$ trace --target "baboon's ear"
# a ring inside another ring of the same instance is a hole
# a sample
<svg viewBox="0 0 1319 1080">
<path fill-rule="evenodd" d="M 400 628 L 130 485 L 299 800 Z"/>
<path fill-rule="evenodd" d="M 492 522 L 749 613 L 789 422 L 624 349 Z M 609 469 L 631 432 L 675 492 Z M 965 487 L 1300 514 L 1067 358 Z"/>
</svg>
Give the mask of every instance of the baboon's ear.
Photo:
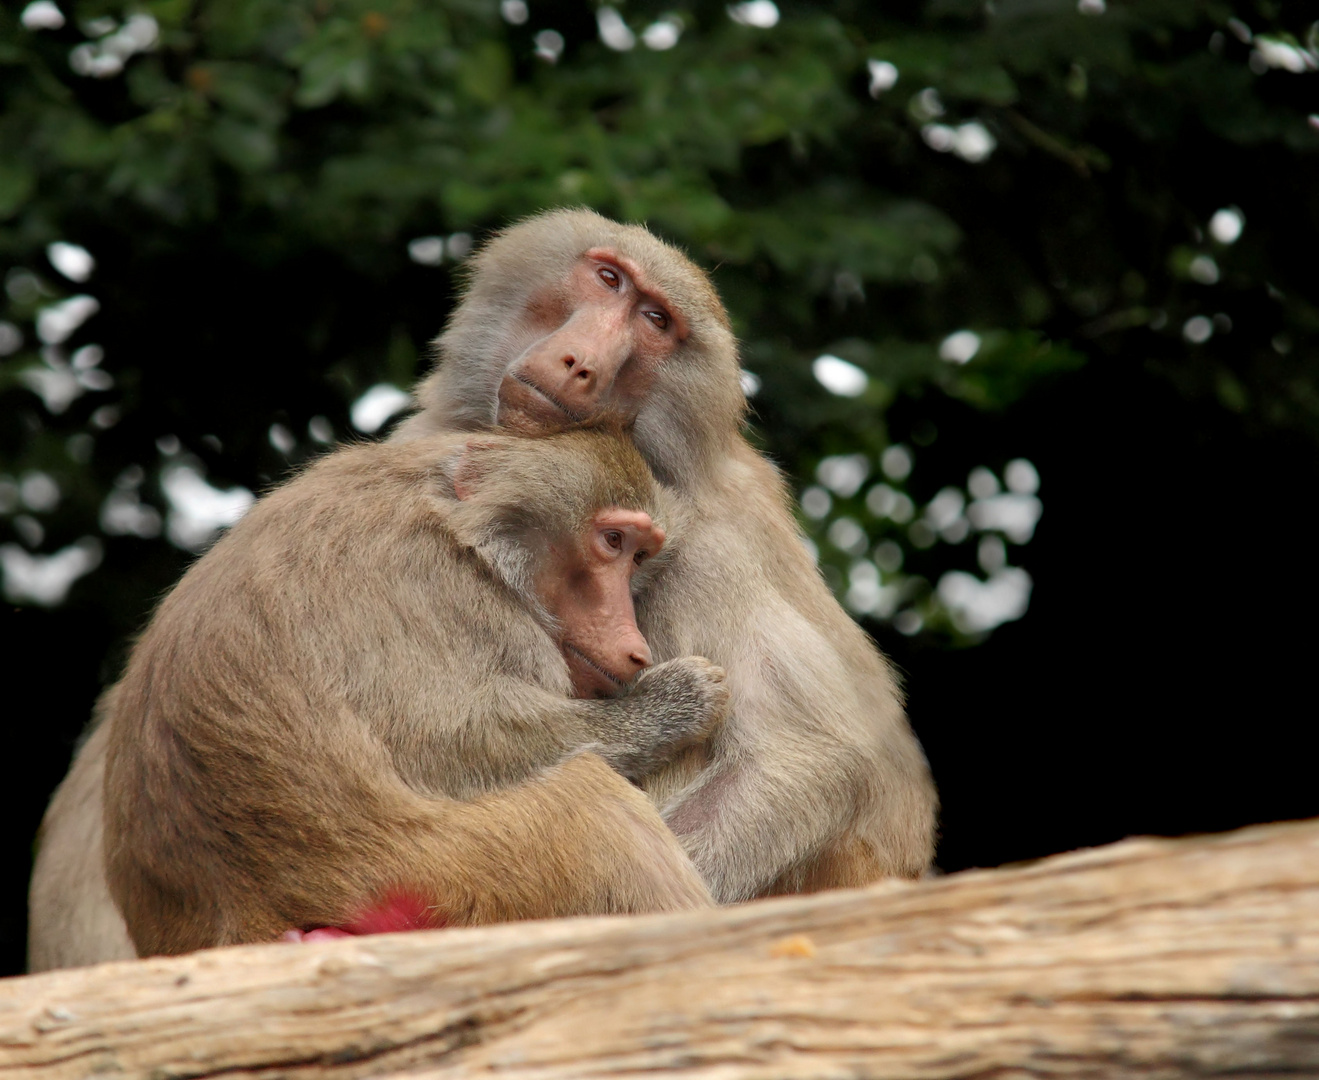
<svg viewBox="0 0 1319 1080">
<path fill-rule="evenodd" d="M 488 453 L 498 447 L 498 443 L 493 440 L 473 439 L 468 441 L 457 455 L 450 474 L 453 478 L 454 496 L 461 501 L 470 498 L 480 486 L 485 474 Z"/>
</svg>

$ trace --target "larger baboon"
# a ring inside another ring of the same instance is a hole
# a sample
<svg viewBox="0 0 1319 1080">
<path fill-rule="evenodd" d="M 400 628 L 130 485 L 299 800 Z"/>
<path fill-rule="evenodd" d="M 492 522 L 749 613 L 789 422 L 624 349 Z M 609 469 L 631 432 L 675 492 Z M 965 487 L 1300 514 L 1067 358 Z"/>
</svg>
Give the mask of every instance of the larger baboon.
<svg viewBox="0 0 1319 1080">
<path fill-rule="evenodd" d="M 496 236 L 473 257 L 469 289 L 438 342 L 439 365 L 416 389 L 417 412 L 393 436 L 403 442 L 437 431 L 544 430 L 608 414 L 626 426 L 655 475 L 675 490 L 691 523 L 663 581 L 640 600 L 639 621 L 657 657 L 705 655 L 726 669 L 732 696 L 731 715 L 704 754 L 690 754 L 646 784 L 719 902 L 924 873 L 933 856 L 936 798 L 927 763 L 908 724 L 893 674 L 870 640 L 836 604 L 802 542 L 781 476 L 742 436 L 745 401 L 728 317 L 708 278 L 685 257 L 641 227 L 617 224 L 589 211 L 556 211 L 529 219 Z"/>
</svg>

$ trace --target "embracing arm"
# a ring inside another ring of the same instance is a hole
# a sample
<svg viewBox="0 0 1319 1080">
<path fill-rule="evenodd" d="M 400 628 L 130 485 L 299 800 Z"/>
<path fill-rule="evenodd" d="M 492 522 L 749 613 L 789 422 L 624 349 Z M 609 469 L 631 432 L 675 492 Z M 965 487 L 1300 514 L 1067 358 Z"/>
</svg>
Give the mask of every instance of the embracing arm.
<svg viewBox="0 0 1319 1080">
<path fill-rule="evenodd" d="M 774 642 L 759 638 L 765 650 L 758 658 L 730 666 L 731 702 L 728 738 L 716 738 L 707 768 L 663 807 L 664 819 L 682 842 L 718 902 L 729 903 L 773 892 L 861 883 L 887 876 L 917 877 L 928 868 L 933 852 L 936 800 L 926 761 L 908 725 L 887 671 L 839 671 L 830 676 L 820 672 L 839 665 L 827 641 L 809 632 L 798 637 L 789 664 L 774 652 Z M 824 663 L 817 667 L 807 662 L 814 651 Z"/>
<path fill-rule="evenodd" d="M 637 780 L 670 762 L 681 750 L 705 739 L 724 717 L 729 702 L 724 672 L 703 658 L 692 656 L 673 660 L 644 671 L 620 697 L 594 700 L 575 699 L 513 676 L 496 676 L 464 696 L 462 717 L 450 721 L 434 746 L 392 745 L 397 766 L 419 789 L 463 798 L 523 780 L 583 750 L 595 753 L 624 777 Z M 414 725 L 408 732 L 415 738 L 419 732 Z"/>
<path fill-rule="evenodd" d="M 725 491 L 723 505 L 743 511 L 736 517 L 714 500 L 697 509 L 699 526 L 691 531 L 656 594 L 642 601 L 643 629 L 659 656 L 701 652 L 726 668 L 731 699 L 728 719 L 712 739 L 702 771 L 682 777 L 670 769 L 647 786 L 720 903 L 777 892 L 859 883 L 893 875 L 918 877 L 932 862 L 937 800 L 926 760 L 907 722 L 896 678 L 871 641 L 830 595 L 785 510 L 767 464 L 757 461 L 738 486 L 738 503 Z"/>
</svg>

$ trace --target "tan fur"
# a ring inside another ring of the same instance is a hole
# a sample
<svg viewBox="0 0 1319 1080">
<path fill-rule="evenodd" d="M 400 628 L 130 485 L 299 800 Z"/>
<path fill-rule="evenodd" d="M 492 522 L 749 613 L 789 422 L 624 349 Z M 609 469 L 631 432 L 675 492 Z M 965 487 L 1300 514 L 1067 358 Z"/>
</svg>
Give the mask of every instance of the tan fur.
<svg viewBox="0 0 1319 1080">
<path fill-rule="evenodd" d="M 684 540 L 639 601 L 638 618 L 657 659 L 704 654 L 727 670 L 733 710 L 715 738 L 644 781 L 720 902 L 777 892 L 872 880 L 883 875 L 920 876 L 932 860 L 937 802 L 927 764 L 906 720 L 896 678 L 869 640 L 835 602 L 801 543 L 782 478 L 747 442 L 740 431 L 746 406 L 739 386 L 736 344 L 726 314 L 707 277 L 685 257 L 640 227 L 616 224 L 587 211 L 559 211 L 518 223 L 473 256 L 468 293 L 439 340 L 440 364 L 416 389 L 417 412 L 393 436 L 400 443 L 438 433 L 491 431 L 501 379 L 536 339 L 522 324 L 527 297 L 563 282 L 577 257 L 594 248 L 611 248 L 643 267 L 690 329 L 626 421 L 649 466 L 675 491 L 670 516 L 682 519 Z M 578 803 L 588 817 L 606 812 L 583 790 Z M 33 913 L 33 941 L 50 931 Z M 68 906 L 95 906 L 94 889 Z M 47 824 L 48 845 L 59 835 Z"/>
<path fill-rule="evenodd" d="M 819 858 L 787 871 L 764 891 L 762 895 L 777 895 L 811 893 L 832 889 L 863 886 L 890 875 L 889 867 L 871 843 L 854 834 L 849 834 L 825 851 Z"/>
<path fill-rule="evenodd" d="M 106 707 L 105 850 L 110 887 L 140 954 L 173 953 L 209 945 L 273 939 L 287 929 L 344 925 L 394 892 L 421 896 L 447 925 L 560 915 L 682 909 L 710 903 L 701 880 L 646 798 L 605 762 L 639 777 L 708 731 L 725 708 L 721 673 L 694 657 L 650 669 L 621 700 L 572 701 L 563 658 L 522 591 L 523 572 L 507 553 L 572 529 L 601 497 L 660 512 L 649 477 L 629 444 L 601 433 L 575 432 L 549 439 L 490 439 L 466 449 L 464 439 L 443 436 L 394 445 L 363 445 L 330 455 L 264 499 L 190 570 L 158 608 Z M 452 474 L 474 454 L 475 494 L 457 503 Z"/>
<path fill-rule="evenodd" d="M 52 799 L 40 830 L 29 900 L 28 969 L 33 972 L 131 958 L 136 954 L 121 916 L 108 891 L 102 852 L 101 792 L 107 732 L 103 724 L 93 730 Z"/>
<path fill-rule="evenodd" d="M 709 744 L 705 761 L 691 753 L 645 784 L 660 797 L 665 815 L 719 901 L 728 902 L 820 882 L 853 883 L 885 875 L 920 876 L 933 859 L 937 801 L 926 761 L 908 725 L 896 680 L 884 659 L 831 595 L 802 543 L 782 477 L 745 439 L 736 347 L 723 307 L 705 275 L 681 254 L 639 226 L 621 225 L 586 211 L 557 211 L 517 224 L 494 239 L 475 256 L 470 289 L 439 340 L 439 365 L 417 388 L 418 411 L 395 433 L 396 442 L 443 430 L 485 431 L 493 424 L 501 379 L 535 346 L 520 312 L 530 296 L 554 289 L 584 252 L 608 248 L 641 267 L 691 330 L 640 400 L 610 403 L 611 414 L 620 415 L 656 476 L 674 488 L 686 525 L 682 547 L 638 603 L 638 619 L 657 659 L 698 653 L 727 669 L 733 704 L 729 719 Z"/>
</svg>

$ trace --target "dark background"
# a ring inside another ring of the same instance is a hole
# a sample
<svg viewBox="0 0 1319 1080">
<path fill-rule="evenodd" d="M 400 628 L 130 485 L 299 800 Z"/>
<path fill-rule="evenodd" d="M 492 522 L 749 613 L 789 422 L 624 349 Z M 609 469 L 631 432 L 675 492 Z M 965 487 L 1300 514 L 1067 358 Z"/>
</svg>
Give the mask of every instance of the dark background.
<svg viewBox="0 0 1319 1080">
<path fill-rule="evenodd" d="M 974 648 L 947 652 L 876 628 L 876 638 L 907 673 L 911 715 L 932 763 L 943 797 L 943 836 L 938 863 L 947 870 L 1000 864 L 1140 834 L 1181 835 L 1319 814 L 1313 767 L 1319 745 L 1312 683 L 1319 583 L 1314 572 L 1311 497 L 1319 480 L 1313 448 L 1277 435 L 1245 436 L 1218 413 L 1190 405 L 1166 388 L 1092 368 L 1063 385 L 1031 399 L 1002 419 L 1030 435 L 1042 474 L 1050 477 L 1044 514 L 1030 556 L 1036 586 L 1028 615 Z M 1116 526 L 1121 518 L 1139 523 L 1129 534 Z"/>
<path fill-rule="evenodd" d="M 840 513 L 858 519 L 872 542 L 897 541 L 918 633 L 863 619 L 905 678 L 911 716 L 943 795 L 942 869 L 1001 864 L 1139 834 L 1177 835 L 1319 814 L 1313 677 L 1319 595 L 1310 510 L 1319 470 L 1319 360 L 1313 255 L 1319 205 L 1318 38 L 1304 4 L 1147 1 L 1083 15 L 1074 3 L 922 4 L 780 4 L 776 26 L 737 26 L 719 4 L 688 4 L 676 48 L 618 53 L 601 44 L 591 7 L 544 2 L 519 24 L 489 4 L 233 3 L 149 4 L 160 38 L 104 79 L 78 75 L 69 54 L 126 26 L 123 4 L 64 5 L 66 26 L 35 31 L 0 11 L 0 315 L 24 340 L 0 361 L 0 482 L 42 470 L 62 491 L 34 545 L 14 505 L 0 514 L 0 541 L 46 556 L 89 534 L 103 543 L 104 560 L 50 608 L 16 596 L 0 616 L 7 736 L 0 877 L 0 973 L 22 970 L 32 836 L 99 690 L 116 676 L 132 633 L 193 556 L 161 539 L 106 534 L 98 508 L 128 466 L 142 466 L 141 500 L 167 514 L 160 470 L 187 459 L 217 487 L 265 488 L 322 448 L 304 433 L 313 416 L 350 438 L 349 405 L 377 381 L 408 386 L 453 301 L 457 259 L 433 267 L 408 259 L 411 238 L 487 231 L 545 205 L 582 204 L 650 225 L 711 269 L 762 389 L 753 399 L 753 435 L 802 491 L 826 455 L 915 446 L 916 469 L 897 486 L 920 508 L 975 467 L 1026 457 L 1039 469 L 1044 514 L 1031 542 L 1007 550 L 1035 583 L 1026 616 L 979 635 L 964 631 L 930 584 L 950 569 L 976 571 L 975 539 L 926 547 L 842 497 L 824 521 L 802 520 L 834 582 L 853 557 L 829 546 L 827 524 Z M 102 344 L 115 385 L 53 413 L 24 379 L 86 343 Z M 42 308 L 83 291 L 102 306 L 69 340 L 42 347 L 35 322 Z M 983 125 L 995 149 L 977 162 L 931 148 L 933 122 Z M 862 397 L 837 398 L 812 378 L 811 360 L 829 351 L 870 375 Z M 97 269 L 83 285 L 60 277 L 46 246 L 61 239 L 89 249 Z M 939 342 L 964 327 L 982 336 L 982 350 L 964 367 L 939 359 Z M 1246 228 L 1232 245 L 1205 235 L 1213 212 L 1238 206 Z M 1195 314 L 1229 316 L 1208 342 L 1190 342 L 1181 327 Z M 637 33 L 673 6 L 631 2 L 622 12 Z M 552 26 L 565 41 L 557 64 L 537 58 L 535 34 Z M 895 64 L 899 82 L 872 96 L 868 59 Z M 1191 275 L 1195 255 L 1214 258 L 1216 282 Z M 290 452 L 269 441 L 272 423 L 296 436 Z M 923 89 L 936 89 L 944 115 L 922 113 Z M 184 456 L 167 459 L 155 441 L 172 433 Z M 108 402 L 122 413 L 109 428 L 92 418 Z M 88 435 L 91 457 L 72 454 L 70 438 Z"/>
</svg>

